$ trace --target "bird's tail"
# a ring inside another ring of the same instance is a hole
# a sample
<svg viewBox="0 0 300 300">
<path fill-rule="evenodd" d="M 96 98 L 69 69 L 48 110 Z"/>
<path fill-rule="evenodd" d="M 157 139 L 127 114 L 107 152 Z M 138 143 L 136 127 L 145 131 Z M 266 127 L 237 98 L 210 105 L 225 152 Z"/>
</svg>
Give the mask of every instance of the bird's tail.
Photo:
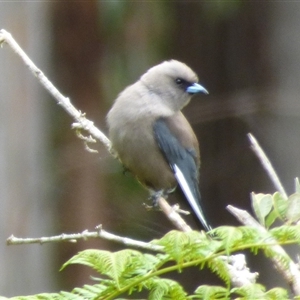
<svg viewBox="0 0 300 300">
<path fill-rule="evenodd" d="M 190 205 L 197 217 L 200 221 L 206 231 L 208 231 L 212 230 L 212 228 L 207 222 L 204 216 L 204 214 L 200 205 L 200 194 L 198 190 L 194 192 L 193 193 L 189 185 L 179 167 L 176 164 L 173 166 L 174 174 L 182 190 Z M 199 195 L 195 195 L 195 193 L 197 194 Z"/>
</svg>

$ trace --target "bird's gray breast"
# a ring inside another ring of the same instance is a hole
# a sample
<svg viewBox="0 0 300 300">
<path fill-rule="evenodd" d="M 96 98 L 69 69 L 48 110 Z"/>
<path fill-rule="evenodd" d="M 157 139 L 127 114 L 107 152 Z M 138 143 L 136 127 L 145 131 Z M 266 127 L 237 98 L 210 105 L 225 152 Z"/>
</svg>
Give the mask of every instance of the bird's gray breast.
<svg viewBox="0 0 300 300">
<path fill-rule="evenodd" d="M 119 126 L 112 126 L 110 129 L 110 137 L 113 147 L 117 153 L 119 158 L 126 168 L 132 172 L 142 184 L 154 190 L 170 189 L 176 186 L 176 182 L 174 176 L 159 147 L 154 137 L 153 126 L 155 119 L 153 116 L 145 116 L 141 119 L 128 117 L 124 119 L 124 113 L 118 122 L 120 122 Z"/>
</svg>

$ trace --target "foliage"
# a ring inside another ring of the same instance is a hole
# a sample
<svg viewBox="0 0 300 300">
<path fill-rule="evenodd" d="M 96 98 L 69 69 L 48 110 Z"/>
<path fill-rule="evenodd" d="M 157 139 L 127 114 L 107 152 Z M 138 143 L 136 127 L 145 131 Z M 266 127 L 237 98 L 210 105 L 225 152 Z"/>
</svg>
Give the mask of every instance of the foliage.
<svg viewBox="0 0 300 300">
<path fill-rule="evenodd" d="M 94 285 L 85 285 L 70 292 L 65 292 L 19 297 L 13 298 L 18 300 L 65 299 L 120 299 L 126 297 L 134 297 L 141 292 L 147 293 L 147 298 L 152 300 L 161 299 L 223 299 L 273 299 L 289 299 L 288 291 L 279 287 L 267 291 L 263 285 L 255 283 L 237 287 L 232 287 L 230 277 L 229 269 L 225 258 L 234 253 L 240 251 L 249 250 L 255 254 L 260 250 L 268 257 L 275 258 L 287 267 L 292 259 L 284 252 L 276 252 L 271 249 L 275 245 L 300 244 L 300 226 L 296 223 L 300 218 L 299 210 L 300 188 L 297 180 L 295 192 L 286 199 L 277 192 L 272 195 L 268 194 L 252 194 L 252 204 L 259 223 L 266 226 L 269 230 L 262 230 L 258 227 L 241 226 L 237 227 L 224 226 L 216 228 L 209 233 L 194 231 L 189 232 L 171 231 L 160 239 L 151 241 L 152 244 L 163 246 L 162 253 L 151 254 L 129 249 L 113 252 L 96 249 L 89 249 L 78 253 L 62 266 L 62 270 L 72 264 L 79 264 L 87 266 L 95 270 L 99 275 Z M 188 295 L 183 286 L 179 283 L 166 277 L 171 272 L 187 272 L 188 267 L 196 267 L 200 269 L 208 268 L 224 281 L 224 286 L 200 285 L 192 294 Z M 282 220 L 286 224 L 271 228 L 276 220 Z"/>
<path fill-rule="evenodd" d="M 260 223 L 268 228 L 273 224 L 275 220 L 279 219 L 289 224 L 295 223 L 300 220 L 300 185 L 297 177 L 295 183 L 295 192 L 286 199 L 278 192 L 275 192 L 273 195 L 269 194 L 256 194 L 252 193 L 252 206 L 255 213 Z"/>
<path fill-rule="evenodd" d="M 164 252 L 156 254 L 145 254 L 138 251 L 129 249 L 113 252 L 95 249 L 91 249 L 80 252 L 63 265 L 62 269 L 71 264 L 80 264 L 88 266 L 97 271 L 100 277 L 95 279 L 96 283 L 92 285 L 86 285 L 81 288 L 76 288 L 71 292 L 61 292 L 57 294 L 42 294 L 25 297 L 16 297 L 16 299 L 32 300 L 37 299 L 116 299 L 148 290 L 148 299 L 233 299 L 233 297 L 237 299 L 288 299 L 287 293 L 284 289 L 278 288 L 266 291 L 264 287 L 258 284 L 249 285 L 238 288 L 231 288 L 230 279 L 226 265 L 219 257 L 238 251 L 248 249 L 255 252 L 259 249 L 265 251 L 270 245 L 266 238 L 266 234 L 254 228 L 248 227 L 234 227 L 224 226 L 213 230 L 214 236 L 212 237 L 201 232 L 192 231 L 186 233 L 172 230 L 159 240 L 152 241 L 152 243 L 164 246 Z M 181 284 L 161 276 L 173 271 L 182 272 L 190 266 L 197 266 L 201 269 L 207 267 L 217 274 L 225 282 L 224 286 L 212 286 L 202 285 L 197 288 L 192 296 L 187 294 Z M 277 239 L 281 244 L 300 243 L 300 225 L 286 225 L 270 230 L 268 234 Z M 284 257 L 279 259 L 288 259 Z"/>
</svg>

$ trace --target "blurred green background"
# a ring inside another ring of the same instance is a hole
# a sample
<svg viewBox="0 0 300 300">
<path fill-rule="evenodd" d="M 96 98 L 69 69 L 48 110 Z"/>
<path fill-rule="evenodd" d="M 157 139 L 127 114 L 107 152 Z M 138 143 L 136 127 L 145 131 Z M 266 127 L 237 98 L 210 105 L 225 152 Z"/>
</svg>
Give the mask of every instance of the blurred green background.
<svg viewBox="0 0 300 300">
<path fill-rule="evenodd" d="M 198 74 L 200 81 L 210 92 L 209 96 L 195 98 L 184 111 L 199 138 L 202 158 L 200 177 L 201 193 L 207 204 L 207 213 L 214 226 L 239 224 L 225 209 L 228 203 L 251 211 L 249 192 L 275 192 L 273 187 L 259 162 L 250 149 L 246 134 L 250 131 L 258 138 L 274 165 L 289 194 L 293 191 L 293 179 L 300 174 L 299 149 L 300 103 L 299 99 L 300 61 L 300 2 L 280 1 L 53 1 L 0 2 L 0 27 L 12 33 L 23 49 L 64 95 L 69 96 L 77 108 L 84 112 L 106 133 L 105 116 L 117 95 L 123 88 L 137 80 L 149 67 L 168 59 L 177 59 L 186 63 Z M 0 51 L 0 295 L 9 296 L 71 289 L 76 286 L 92 282 L 90 269 L 73 265 L 62 272 L 58 272 L 61 265 L 75 253 L 86 248 L 118 250 L 124 246 L 101 240 L 45 245 L 5 246 L 5 240 L 9 235 L 37 237 L 91 230 L 101 223 L 104 229 L 117 234 L 147 241 L 159 237 L 173 228 L 160 212 L 147 212 L 142 205 L 148 198 L 147 192 L 129 175 L 123 175 L 121 165 L 110 156 L 101 144 L 92 145 L 100 154 L 89 154 L 71 129 L 72 120 L 43 89 L 8 47 L 4 46 Z M 261 272 L 259 280 L 269 288 L 281 284 L 282 280 L 272 269 L 271 264 L 260 257 L 249 256 L 248 261 L 252 271 Z M 200 284 L 219 283 L 215 276 L 195 269 L 193 273 L 174 274 L 175 278 L 180 278 L 188 292 Z M 171 203 L 179 203 L 184 208 L 182 200 L 174 196 L 169 198 Z M 187 221 L 197 228 L 192 217 L 186 217 Z"/>
</svg>

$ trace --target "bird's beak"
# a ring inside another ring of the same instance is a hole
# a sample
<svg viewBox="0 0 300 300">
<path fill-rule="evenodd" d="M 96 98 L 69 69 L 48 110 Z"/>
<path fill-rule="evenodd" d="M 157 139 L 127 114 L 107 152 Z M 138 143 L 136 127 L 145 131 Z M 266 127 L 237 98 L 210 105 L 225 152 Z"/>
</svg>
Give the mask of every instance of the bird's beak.
<svg viewBox="0 0 300 300">
<path fill-rule="evenodd" d="M 190 94 L 202 93 L 209 94 L 209 93 L 204 87 L 197 83 L 193 83 L 191 86 L 187 87 L 186 92 L 188 92 Z"/>
</svg>

